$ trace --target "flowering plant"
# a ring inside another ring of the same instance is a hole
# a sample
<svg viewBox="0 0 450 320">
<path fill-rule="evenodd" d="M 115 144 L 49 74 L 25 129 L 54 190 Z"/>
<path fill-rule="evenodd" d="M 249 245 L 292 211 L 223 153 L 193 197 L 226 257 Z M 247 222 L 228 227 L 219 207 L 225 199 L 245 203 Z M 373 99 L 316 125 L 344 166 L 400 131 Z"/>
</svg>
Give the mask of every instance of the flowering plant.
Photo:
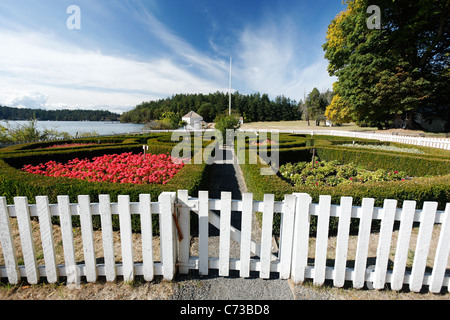
<svg viewBox="0 0 450 320">
<path fill-rule="evenodd" d="M 91 159 L 87 159 L 81 160 L 77 158 L 69 161 L 67 164 L 58 163 L 54 161 L 50 161 L 44 164 L 40 164 L 36 166 L 28 165 L 24 166 L 22 170 L 29 173 L 37 174 L 54 177 L 65 177 L 95 182 L 131 183 L 136 184 L 165 184 L 172 178 L 184 167 L 184 163 L 177 161 L 168 154 L 162 154 L 156 155 L 152 154 L 148 154 L 144 157 L 142 153 L 138 154 L 134 154 L 128 153 L 105 155 Z"/>
<path fill-rule="evenodd" d="M 334 160 L 329 162 L 321 161 L 315 161 L 314 165 L 310 162 L 288 163 L 280 167 L 280 173 L 282 177 L 296 186 L 337 186 L 342 184 L 359 183 L 364 183 L 372 181 L 404 181 L 407 177 L 405 172 L 393 171 L 389 171 L 381 169 L 374 171 L 370 171 L 359 167 L 353 164 L 343 164 Z"/>
</svg>

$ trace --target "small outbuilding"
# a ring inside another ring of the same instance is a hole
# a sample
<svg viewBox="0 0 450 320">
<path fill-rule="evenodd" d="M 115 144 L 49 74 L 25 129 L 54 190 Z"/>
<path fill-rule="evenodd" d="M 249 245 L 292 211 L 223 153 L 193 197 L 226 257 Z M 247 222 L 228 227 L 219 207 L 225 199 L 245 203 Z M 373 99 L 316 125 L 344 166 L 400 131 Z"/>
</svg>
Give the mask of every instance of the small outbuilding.
<svg viewBox="0 0 450 320">
<path fill-rule="evenodd" d="M 182 117 L 182 121 L 186 122 L 185 130 L 202 130 L 203 118 L 198 114 L 193 111 L 190 111 L 189 113 Z"/>
</svg>

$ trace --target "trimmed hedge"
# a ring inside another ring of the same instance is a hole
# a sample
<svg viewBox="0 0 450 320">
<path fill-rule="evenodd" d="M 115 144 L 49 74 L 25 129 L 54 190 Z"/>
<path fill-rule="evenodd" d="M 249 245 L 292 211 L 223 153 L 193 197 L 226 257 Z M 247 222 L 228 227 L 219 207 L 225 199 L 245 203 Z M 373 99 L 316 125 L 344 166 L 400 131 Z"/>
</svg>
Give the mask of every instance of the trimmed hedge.
<svg viewBox="0 0 450 320">
<path fill-rule="evenodd" d="M 141 141 L 156 137 L 141 137 L 133 144 L 120 144 L 113 145 L 109 144 L 96 146 L 58 149 L 44 149 L 36 150 L 33 145 L 41 147 L 42 143 L 34 144 L 28 144 L 25 149 L 14 146 L 2 149 L 0 153 L 0 196 L 6 197 L 8 203 L 13 203 L 14 196 L 27 196 L 30 203 L 34 203 L 36 196 L 44 195 L 48 196 L 50 203 L 57 203 L 57 195 L 68 195 L 71 202 L 76 203 L 78 195 L 89 195 L 91 202 L 98 202 L 98 194 L 109 194 L 113 202 L 117 201 L 118 195 L 129 195 L 132 202 L 139 202 L 139 194 L 150 194 L 153 201 L 157 201 L 157 197 L 163 192 L 167 191 L 188 190 L 190 195 L 196 196 L 198 191 L 204 187 L 207 172 L 205 163 L 201 164 L 191 164 L 184 167 L 166 184 L 122 184 L 102 182 L 91 182 L 74 179 L 49 177 L 27 173 L 20 170 L 24 165 L 31 164 L 35 165 L 52 160 L 63 163 L 75 158 L 85 159 L 110 154 L 128 152 L 139 153 L 143 151 Z M 171 152 L 172 146 L 160 142 L 149 145 L 148 153 L 158 154 Z M 140 232 L 140 223 L 138 215 L 132 217 L 132 227 L 134 232 Z M 93 222 L 95 229 L 100 227 L 99 217 L 94 217 Z M 114 219 L 113 224 L 115 228 L 119 228 L 118 219 Z M 154 224 L 155 233 L 159 232 L 156 218 Z M 74 217 L 74 225 L 78 225 L 79 220 Z M 14 148 L 13 153 L 7 148 Z M 126 141 L 126 138 L 119 141 Z"/>
<path fill-rule="evenodd" d="M 325 136 L 314 136 L 314 138 L 305 140 L 308 147 L 297 147 L 287 148 L 285 143 L 283 148 L 279 147 L 280 157 L 280 165 L 289 162 L 311 161 L 312 155 L 310 151 L 314 147 L 319 160 L 331 161 L 336 160 L 349 163 L 353 162 L 370 169 L 382 168 L 389 170 L 400 170 L 415 176 L 413 180 L 385 182 L 372 182 L 364 184 L 352 184 L 335 187 L 306 187 L 295 187 L 278 175 L 268 176 L 260 176 L 260 169 L 266 166 L 260 163 L 255 165 L 245 164 L 240 164 L 248 190 L 253 193 L 256 200 L 262 201 L 264 194 L 273 193 L 277 201 L 282 201 L 285 194 L 300 193 L 307 193 L 311 195 L 314 203 L 318 203 L 320 195 L 331 195 L 333 204 L 339 204 L 341 196 L 353 196 L 353 205 L 361 205 L 363 198 L 374 198 L 376 207 L 382 207 L 385 199 L 396 199 L 400 208 L 403 200 L 413 200 L 417 202 L 417 208 L 422 208 L 424 201 L 438 201 L 438 209 L 443 211 L 450 197 L 450 159 L 445 151 L 422 147 L 421 149 L 429 154 L 420 154 L 416 155 L 407 153 L 401 154 L 396 154 L 381 152 L 360 148 L 356 150 L 338 146 L 337 144 L 353 141 L 372 143 L 374 141 L 339 137 L 330 137 L 330 140 L 325 140 Z M 337 228 L 337 219 L 330 219 L 330 232 L 335 232 Z M 311 233 L 315 233 L 316 216 L 311 218 Z M 279 232 L 279 221 L 274 221 L 274 233 Z M 356 220 L 351 227 L 352 232 L 356 232 L 358 225 Z M 401 144 L 395 144 L 404 147 L 409 147 Z M 376 227 L 377 223 L 372 223 Z"/>
</svg>

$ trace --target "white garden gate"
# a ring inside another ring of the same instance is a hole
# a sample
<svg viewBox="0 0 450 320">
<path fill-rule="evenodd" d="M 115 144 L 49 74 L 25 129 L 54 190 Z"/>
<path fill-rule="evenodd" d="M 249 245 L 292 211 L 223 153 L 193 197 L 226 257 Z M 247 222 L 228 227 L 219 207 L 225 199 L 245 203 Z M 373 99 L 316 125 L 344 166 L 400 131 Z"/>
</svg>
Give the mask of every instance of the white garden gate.
<svg viewBox="0 0 450 320">
<path fill-rule="evenodd" d="M 241 200 L 232 200 L 230 192 L 222 192 L 221 199 L 210 199 L 207 191 L 200 191 L 197 198 L 189 197 L 187 191 L 163 192 L 154 203 L 149 195 L 140 195 L 139 202 L 130 202 L 129 196 L 119 196 L 117 203 L 111 203 L 109 195 L 99 195 L 99 203 L 90 203 L 88 196 L 78 196 L 78 203 L 70 203 L 68 196 L 58 196 L 57 204 L 49 204 L 47 197 L 36 197 L 36 204 L 29 204 L 26 197 L 16 197 L 13 204 L 7 204 L 5 197 L 0 197 L 0 235 L 3 257 L 0 275 L 14 285 L 24 277 L 31 284 L 40 282 L 40 277 L 46 277 L 50 283 L 59 281 L 60 277 L 67 277 L 68 283 L 84 276 L 87 282 L 96 282 L 99 276 L 105 276 L 107 281 L 115 281 L 119 275 L 127 282 L 140 274 L 149 282 L 158 274 L 171 281 L 177 272 L 184 274 L 197 269 L 200 275 L 207 275 L 210 269 L 218 269 L 219 276 L 228 276 L 231 270 L 238 270 L 240 277 L 249 277 L 251 272 L 257 272 L 260 277 L 266 279 L 274 275 L 282 279 L 292 279 L 296 284 L 311 278 L 316 285 L 322 285 L 327 280 L 332 280 L 335 287 L 342 287 L 347 280 L 355 288 L 361 288 L 368 283 L 375 289 L 383 289 L 388 282 L 393 290 L 399 290 L 407 283 L 411 291 L 418 292 L 426 284 L 431 292 L 440 292 L 442 287 L 449 287 L 450 217 L 450 203 L 444 211 L 438 211 L 436 202 L 425 202 L 420 210 L 414 201 L 404 201 L 400 209 L 396 200 L 385 200 L 382 208 L 374 207 L 374 199 L 363 199 L 361 206 L 354 206 L 350 197 L 342 197 L 339 205 L 331 205 L 331 196 L 321 196 L 318 204 L 314 204 L 308 194 L 286 194 L 283 201 L 275 201 L 273 193 L 265 195 L 263 201 L 255 201 L 251 193 L 244 193 Z M 64 264 L 56 264 L 57 251 L 51 220 L 55 215 L 60 218 Z M 372 220 L 380 220 L 381 226 L 378 236 L 375 264 L 368 264 L 368 248 L 372 241 L 371 228 Z M 83 259 L 76 260 L 72 216 L 80 216 Z M 154 250 L 155 238 L 152 232 L 152 215 L 158 215 L 160 224 L 160 258 L 156 261 Z M 349 232 L 352 219 L 358 219 L 359 227 L 353 260 L 349 265 L 350 236 Z M 219 248 L 217 257 L 211 255 L 209 242 L 209 224 L 219 228 Z M 94 215 L 100 215 L 102 251 L 95 250 L 92 221 Z M 198 216 L 198 253 L 192 254 L 193 237 L 190 230 L 192 211 Z M 255 212 L 262 212 L 260 242 L 252 238 L 252 220 Z M 117 214 L 119 219 L 121 262 L 116 259 L 117 252 L 112 220 Z M 279 246 L 273 251 L 273 218 L 281 214 Z M 338 229 L 334 245 L 330 247 L 329 225 L 331 217 L 338 217 Z M 132 215 L 140 215 L 141 231 L 138 243 L 131 231 Z M 310 237 L 310 218 L 317 215 L 317 231 L 315 237 Z M 42 246 L 44 264 L 37 265 L 36 245 Z M 230 258 L 231 243 L 239 243 L 239 257 Z M 231 226 L 232 214 L 240 214 L 241 229 Z M 38 220 L 39 241 L 33 233 L 31 219 Z M 437 246 L 430 252 L 431 238 L 438 232 Z M 140 247 L 142 257 L 138 262 L 133 252 L 136 246 Z M 18 235 L 14 235 L 12 219 L 17 219 Z M 22 256 L 18 257 L 17 238 L 19 238 Z M 394 224 L 397 220 L 399 227 L 394 238 Z M 412 235 L 418 230 L 415 243 L 411 243 Z M 331 253 L 335 259 L 328 259 Z M 312 239 L 316 244 L 311 247 Z"/>
</svg>

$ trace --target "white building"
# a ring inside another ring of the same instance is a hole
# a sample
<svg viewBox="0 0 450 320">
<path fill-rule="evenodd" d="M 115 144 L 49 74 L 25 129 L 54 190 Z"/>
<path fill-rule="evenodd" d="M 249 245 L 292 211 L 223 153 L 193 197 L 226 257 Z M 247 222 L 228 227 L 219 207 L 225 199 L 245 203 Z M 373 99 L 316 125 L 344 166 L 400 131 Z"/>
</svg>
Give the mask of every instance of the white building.
<svg viewBox="0 0 450 320">
<path fill-rule="evenodd" d="M 188 130 L 202 130 L 203 118 L 199 115 L 193 111 L 190 111 L 189 113 L 182 117 L 182 121 L 185 121 L 186 123 L 185 129 Z"/>
</svg>

